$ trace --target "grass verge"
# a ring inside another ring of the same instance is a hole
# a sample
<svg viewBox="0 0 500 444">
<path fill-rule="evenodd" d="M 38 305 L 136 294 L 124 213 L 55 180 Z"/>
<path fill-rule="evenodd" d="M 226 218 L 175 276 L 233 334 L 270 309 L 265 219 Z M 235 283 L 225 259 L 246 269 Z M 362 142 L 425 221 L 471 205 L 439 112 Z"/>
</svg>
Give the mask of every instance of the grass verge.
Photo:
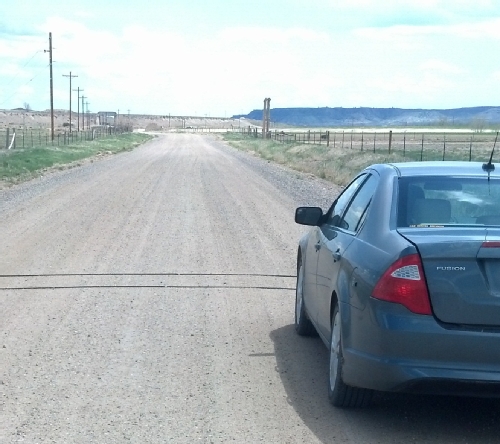
<svg viewBox="0 0 500 444">
<path fill-rule="evenodd" d="M 91 141 L 82 141 L 64 146 L 50 146 L 26 149 L 0 150 L 0 181 L 7 185 L 21 182 L 32 178 L 49 169 L 54 168 L 64 169 L 73 166 L 74 162 L 100 155 L 113 154 L 124 151 L 129 151 L 154 137 L 148 134 L 138 133 L 126 133 L 119 135 L 101 138 Z"/>
<path fill-rule="evenodd" d="M 375 163 L 396 162 L 401 162 L 405 160 L 399 153 L 384 154 L 367 151 L 355 152 L 353 150 L 328 147 L 324 144 L 318 145 L 287 143 L 282 143 L 271 140 L 265 140 L 253 138 L 236 133 L 226 133 L 223 138 L 234 148 L 255 154 L 267 160 L 282 164 L 298 171 L 311 174 L 342 186 L 348 184 L 354 175 L 367 166 Z"/>
<path fill-rule="evenodd" d="M 488 160 L 493 144 L 494 135 L 482 140 L 480 136 L 475 136 L 478 140 L 474 140 L 474 149 L 470 155 L 469 135 L 465 136 L 461 135 L 453 144 L 448 143 L 448 147 L 443 153 L 443 143 L 441 139 L 435 136 L 427 135 L 424 149 L 421 148 L 420 138 L 407 139 L 404 150 L 400 133 L 397 142 L 393 144 L 393 149 L 389 154 L 386 141 L 380 141 L 375 152 L 365 138 L 364 148 L 360 139 L 361 134 L 357 134 L 354 142 L 347 140 L 341 144 L 337 138 L 336 146 L 332 141 L 332 135 L 329 148 L 324 141 L 322 145 L 304 144 L 299 144 L 295 142 L 282 142 L 269 139 L 265 140 L 238 133 L 227 132 L 223 136 L 224 140 L 237 149 L 255 154 L 267 160 L 282 164 L 296 170 L 314 175 L 342 186 L 347 185 L 355 174 L 369 165 L 378 163 L 439 160 L 469 160 L 469 155 L 472 160 L 484 161 Z"/>
</svg>

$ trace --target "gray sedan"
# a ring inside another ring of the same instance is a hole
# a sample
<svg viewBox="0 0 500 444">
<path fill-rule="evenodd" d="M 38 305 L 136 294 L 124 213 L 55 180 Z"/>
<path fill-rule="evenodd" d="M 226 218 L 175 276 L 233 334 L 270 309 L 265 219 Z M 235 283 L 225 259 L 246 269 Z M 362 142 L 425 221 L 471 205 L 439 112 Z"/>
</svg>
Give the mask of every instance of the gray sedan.
<svg viewBox="0 0 500 444">
<path fill-rule="evenodd" d="M 500 170 L 493 165 L 469 162 L 419 162 L 411 163 L 372 165 L 358 174 L 333 203 L 326 214 L 318 207 L 301 207 L 296 209 L 295 222 L 314 227 L 300 241 L 298 250 L 295 328 L 299 335 L 319 335 L 330 351 L 328 395 L 333 405 L 341 407 L 359 407 L 369 404 L 374 390 L 483 396 L 500 396 Z"/>
</svg>

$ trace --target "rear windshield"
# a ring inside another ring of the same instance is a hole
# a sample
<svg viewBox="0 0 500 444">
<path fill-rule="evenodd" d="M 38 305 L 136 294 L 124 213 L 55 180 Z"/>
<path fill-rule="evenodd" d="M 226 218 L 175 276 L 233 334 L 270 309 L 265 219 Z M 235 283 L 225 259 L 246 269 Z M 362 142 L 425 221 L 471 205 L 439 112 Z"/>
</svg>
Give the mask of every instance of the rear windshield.
<svg viewBox="0 0 500 444">
<path fill-rule="evenodd" d="M 420 177 L 404 177 L 399 179 L 398 222 L 398 227 L 435 227 L 447 225 L 461 225 L 500 226 L 500 179 L 474 178 L 432 176 Z"/>
</svg>

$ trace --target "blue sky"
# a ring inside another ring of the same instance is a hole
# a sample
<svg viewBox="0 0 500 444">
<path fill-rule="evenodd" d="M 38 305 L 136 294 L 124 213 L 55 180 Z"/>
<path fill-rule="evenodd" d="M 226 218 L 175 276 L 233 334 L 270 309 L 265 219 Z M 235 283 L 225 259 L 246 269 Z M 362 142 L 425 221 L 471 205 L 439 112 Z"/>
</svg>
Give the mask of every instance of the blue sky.
<svg viewBox="0 0 500 444">
<path fill-rule="evenodd" d="M 0 110 L 21 107 L 27 102 L 36 111 L 50 108 L 49 95 L 48 33 L 52 31 L 54 51 L 54 107 L 69 109 L 69 81 L 63 74 L 74 73 L 72 88 L 82 88 L 92 111 L 104 110 L 151 114 L 229 116 L 261 108 L 265 97 L 271 97 L 271 107 L 360 107 L 447 108 L 500 104 L 500 0 L 168 0 L 98 0 L 0 0 Z M 73 106 L 76 110 L 77 93 L 73 92 Z"/>
</svg>

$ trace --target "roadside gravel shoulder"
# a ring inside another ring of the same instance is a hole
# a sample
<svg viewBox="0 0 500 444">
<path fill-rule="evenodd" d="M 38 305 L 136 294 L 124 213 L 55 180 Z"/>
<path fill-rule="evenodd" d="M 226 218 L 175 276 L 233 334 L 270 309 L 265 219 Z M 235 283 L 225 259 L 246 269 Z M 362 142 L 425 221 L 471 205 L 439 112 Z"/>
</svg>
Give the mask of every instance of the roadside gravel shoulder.
<svg viewBox="0 0 500 444">
<path fill-rule="evenodd" d="M 241 151 L 234 148 L 218 138 L 213 138 L 213 143 L 221 150 L 235 157 L 248 167 L 260 175 L 286 195 L 290 197 L 297 206 L 320 206 L 326 211 L 331 205 L 333 201 L 342 189 L 342 187 L 331 182 L 324 180 L 313 175 L 300 172 L 292 169 L 284 165 L 276 164 L 246 152 Z"/>
</svg>

